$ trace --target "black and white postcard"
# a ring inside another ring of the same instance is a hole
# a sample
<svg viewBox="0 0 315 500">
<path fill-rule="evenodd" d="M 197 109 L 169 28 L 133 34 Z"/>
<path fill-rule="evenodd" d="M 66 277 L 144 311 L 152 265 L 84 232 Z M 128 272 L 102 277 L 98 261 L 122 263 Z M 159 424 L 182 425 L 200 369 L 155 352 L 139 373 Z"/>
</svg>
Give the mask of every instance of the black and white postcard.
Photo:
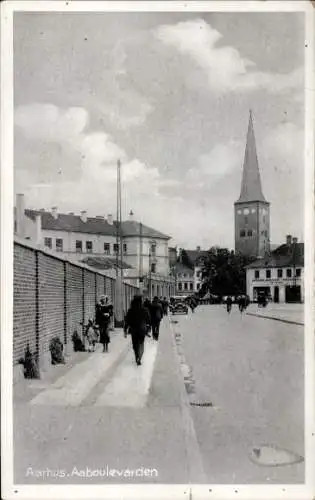
<svg viewBox="0 0 315 500">
<path fill-rule="evenodd" d="M 311 499 L 314 494 L 314 254 L 314 19 L 312 1 L 222 2 L 69 1 L 10 1 L 2 3 L 2 170 L 1 174 L 2 364 L 2 407 L 3 499 L 104 498 L 244 499 Z"/>
</svg>

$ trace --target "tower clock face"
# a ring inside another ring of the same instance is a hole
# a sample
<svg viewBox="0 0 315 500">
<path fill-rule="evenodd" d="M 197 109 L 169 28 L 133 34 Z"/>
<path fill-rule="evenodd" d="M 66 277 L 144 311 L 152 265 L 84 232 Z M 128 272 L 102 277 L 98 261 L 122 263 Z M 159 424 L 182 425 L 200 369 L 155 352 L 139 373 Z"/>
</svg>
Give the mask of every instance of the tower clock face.
<svg viewBox="0 0 315 500">
<path fill-rule="evenodd" d="M 265 215 L 267 214 L 267 211 L 264 207 L 262 210 L 262 214 Z"/>
<path fill-rule="evenodd" d="M 245 208 L 243 212 L 244 212 L 244 215 L 248 215 L 249 213 L 249 209 L 247 208 Z"/>
</svg>

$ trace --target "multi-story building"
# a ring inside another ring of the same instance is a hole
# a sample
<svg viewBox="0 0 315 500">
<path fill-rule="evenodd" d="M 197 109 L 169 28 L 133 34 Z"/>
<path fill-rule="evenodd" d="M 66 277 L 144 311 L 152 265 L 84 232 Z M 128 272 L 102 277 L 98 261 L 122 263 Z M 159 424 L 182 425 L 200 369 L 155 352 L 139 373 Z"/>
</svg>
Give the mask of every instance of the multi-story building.
<svg viewBox="0 0 315 500">
<path fill-rule="evenodd" d="M 194 294 L 194 271 L 180 262 L 177 262 L 175 266 L 176 280 L 176 295 L 180 295 L 185 296 Z"/>
<path fill-rule="evenodd" d="M 102 216 L 94 217 L 88 217 L 86 212 L 82 211 L 80 215 L 58 213 L 56 206 L 50 211 L 24 209 L 24 195 L 18 195 L 15 212 L 15 233 L 21 237 L 34 241 L 39 247 L 49 251 L 61 253 L 70 260 L 86 262 L 89 266 L 111 270 L 114 276 L 116 267 L 124 267 L 123 276 L 136 285 L 145 288 L 148 294 L 153 294 L 169 296 L 175 291 L 175 280 L 170 274 L 168 243 L 171 237 L 134 220 L 132 211 L 128 220 L 122 222 L 120 230 L 120 237 L 117 236 L 117 224 L 110 213 L 106 218 Z"/>
<path fill-rule="evenodd" d="M 244 161 L 240 196 L 234 204 L 235 232 L 235 251 L 247 256 L 259 257 L 269 252 L 270 238 L 270 203 L 266 201 L 262 189 L 258 162 L 253 124 L 252 113 L 250 113 Z"/>
<path fill-rule="evenodd" d="M 304 302 L 304 243 L 299 243 L 297 239 L 288 234 L 285 244 L 281 245 L 275 250 L 247 266 L 246 271 L 247 294 L 249 295 L 250 299 L 255 301 L 260 293 L 265 294 L 270 300 L 281 303 L 288 302 Z"/>
</svg>

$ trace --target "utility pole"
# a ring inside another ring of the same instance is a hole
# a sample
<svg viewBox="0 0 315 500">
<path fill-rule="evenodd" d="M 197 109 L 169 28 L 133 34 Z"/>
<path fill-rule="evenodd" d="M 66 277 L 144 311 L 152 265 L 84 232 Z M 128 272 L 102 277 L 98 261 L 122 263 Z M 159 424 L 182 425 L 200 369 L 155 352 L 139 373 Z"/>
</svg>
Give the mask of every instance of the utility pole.
<svg viewBox="0 0 315 500">
<path fill-rule="evenodd" d="M 152 299 L 152 292 L 151 275 L 151 249 L 149 249 L 149 278 L 148 282 L 149 292 L 149 296 L 150 302 Z"/>
<path fill-rule="evenodd" d="M 140 286 L 139 287 L 142 294 L 143 292 L 143 282 L 144 284 L 143 275 L 143 226 L 141 222 L 140 221 L 139 240 L 139 284 Z"/>
<path fill-rule="evenodd" d="M 123 323 L 124 310 L 123 289 L 123 248 L 122 225 L 121 200 L 121 163 L 118 158 L 117 165 L 117 209 L 116 232 L 116 312 L 116 326 L 120 327 Z"/>
</svg>

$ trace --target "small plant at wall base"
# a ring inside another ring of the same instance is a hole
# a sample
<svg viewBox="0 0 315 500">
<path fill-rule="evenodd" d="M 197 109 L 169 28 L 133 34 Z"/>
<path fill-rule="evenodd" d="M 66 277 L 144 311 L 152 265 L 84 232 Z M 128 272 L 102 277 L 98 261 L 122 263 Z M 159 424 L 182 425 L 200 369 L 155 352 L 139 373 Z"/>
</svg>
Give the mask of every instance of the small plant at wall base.
<svg viewBox="0 0 315 500">
<path fill-rule="evenodd" d="M 20 358 L 18 362 L 18 363 L 23 365 L 24 369 L 24 378 L 29 379 L 39 379 L 40 377 L 37 360 L 35 356 L 30 350 L 29 344 L 27 344 L 27 346 L 25 350 L 24 358 Z"/>
<path fill-rule="evenodd" d="M 73 348 L 75 352 L 83 352 L 85 351 L 85 347 L 83 343 L 81 338 L 76 330 L 75 330 L 72 336 Z"/>
<path fill-rule="evenodd" d="M 63 345 L 59 337 L 56 336 L 51 339 L 49 346 L 49 348 L 51 355 L 51 361 L 53 365 L 58 364 L 65 364 L 65 362 L 63 352 Z"/>
</svg>

